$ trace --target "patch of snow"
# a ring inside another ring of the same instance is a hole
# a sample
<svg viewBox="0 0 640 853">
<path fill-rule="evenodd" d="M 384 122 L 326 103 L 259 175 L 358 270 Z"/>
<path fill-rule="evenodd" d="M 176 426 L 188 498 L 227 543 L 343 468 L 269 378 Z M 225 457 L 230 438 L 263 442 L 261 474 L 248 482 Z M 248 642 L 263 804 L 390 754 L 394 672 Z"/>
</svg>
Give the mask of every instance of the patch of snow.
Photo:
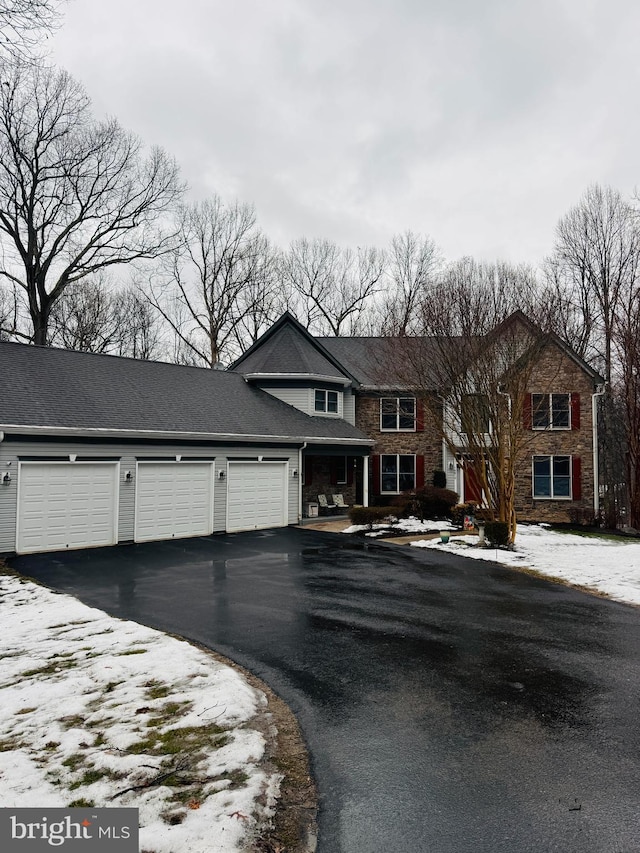
<svg viewBox="0 0 640 853">
<path fill-rule="evenodd" d="M 552 530 L 548 524 L 534 525 L 519 525 L 514 551 L 477 547 L 478 536 L 462 536 L 452 537 L 446 546 L 437 540 L 423 540 L 411 543 L 413 547 L 435 548 L 475 559 L 487 560 L 513 566 L 526 566 L 544 575 L 559 578 L 569 583 L 592 588 L 619 600 L 640 605 L 640 542 L 564 533 Z"/>
<path fill-rule="evenodd" d="M 346 533 L 355 533 L 369 531 L 366 535 L 418 535 L 423 533 L 436 532 L 443 530 L 454 530 L 458 529 L 449 519 L 439 520 L 434 520 L 426 519 L 422 521 L 414 517 L 403 519 L 397 519 L 392 522 L 380 523 L 374 523 L 371 527 L 368 525 L 352 525 L 341 532 Z"/>
<path fill-rule="evenodd" d="M 241 673 L 185 642 L 131 622 L 115 619 L 74 599 L 12 576 L 0 577 L 2 631 L 0 637 L 0 807 L 64 807 L 81 798 L 98 807 L 128 806 L 140 809 L 140 848 L 162 853 L 185 849 L 193 853 L 233 853 L 244 849 L 258 823 L 272 812 L 281 777 L 264 771 L 261 765 L 265 750 L 264 736 L 251 723 L 266 703 L 266 696 L 249 685 Z M 188 775 L 203 779 L 200 792 L 189 805 L 174 799 L 180 789 L 161 782 L 123 793 L 127 788 L 145 784 L 180 760 L 189 762 Z M 202 731 L 203 737 L 191 754 L 168 755 L 161 749 L 137 749 L 151 734 L 191 728 Z M 178 813 L 182 822 L 169 825 L 167 815 Z M 126 752 L 137 743 L 136 752 Z"/>
</svg>

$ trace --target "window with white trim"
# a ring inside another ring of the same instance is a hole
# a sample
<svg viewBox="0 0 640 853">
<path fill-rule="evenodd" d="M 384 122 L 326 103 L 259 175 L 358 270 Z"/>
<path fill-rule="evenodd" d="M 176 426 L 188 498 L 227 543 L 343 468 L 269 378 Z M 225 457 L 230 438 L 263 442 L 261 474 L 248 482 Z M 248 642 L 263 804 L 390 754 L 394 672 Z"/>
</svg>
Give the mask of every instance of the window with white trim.
<svg viewBox="0 0 640 853">
<path fill-rule="evenodd" d="M 324 389 L 315 389 L 314 394 L 314 410 L 317 412 L 334 414 L 338 414 L 338 392 Z"/>
<path fill-rule="evenodd" d="M 532 406 L 532 429 L 571 429 L 571 395 L 567 393 L 534 394 L 531 398 Z"/>
<path fill-rule="evenodd" d="M 548 498 L 571 499 L 571 456 L 552 456 L 533 456 L 533 498 Z"/>
<path fill-rule="evenodd" d="M 416 464 L 414 455 L 393 455 L 382 455 L 380 461 L 381 493 L 399 493 L 414 489 L 416 480 L 415 474 Z"/>
<path fill-rule="evenodd" d="M 380 401 L 380 427 L 381 431 L 416 431 L 416 399 L 407 397 L 398 397 L 396 398 L 382 398 Z"/>
</svg>

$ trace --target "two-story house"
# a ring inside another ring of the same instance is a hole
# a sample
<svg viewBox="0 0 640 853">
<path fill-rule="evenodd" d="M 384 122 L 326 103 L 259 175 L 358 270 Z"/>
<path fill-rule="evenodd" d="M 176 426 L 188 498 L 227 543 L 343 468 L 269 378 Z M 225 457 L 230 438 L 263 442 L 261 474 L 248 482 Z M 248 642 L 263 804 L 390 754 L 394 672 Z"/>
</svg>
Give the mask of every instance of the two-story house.
<svg viewBox="0 0 640 853">
<path fill-rule="evenodd" d="M 442 393 L 437 382 L 437 370 L 429 377 L 428 362 L 438 358 L 438 351 L 427 338 L 394 340 L 374 337 L 314 337 L 287 312 L 231 367 L 251 383 L 315 418 L 343 418 L 375 442 L 370 457 L 337 454 L 312 447 L 303 452 L 303 504 L 316 501 L 318 494 L 343 493 L 348 504 L 384 503 L 394 496 L 432 482 L 435 470 L 445 471 L 448 487 L 458 493 L 461 502 L 483 500 L 472 470 L 465 462 L 465 448 L 444 440 L 442 419 L 432 401 Z M 527 450 L 518 467 L 516 479 L 516 509 L 521 520 L 586 522 L 598 514 L 597 433 L 595 399 L 603 380 L 557 336 L 547 336 L 531 370 L 524 414 Z M 427 365 L 420 389 L 407 379 L 406 354 L 412 346 Z"/>
</svg>

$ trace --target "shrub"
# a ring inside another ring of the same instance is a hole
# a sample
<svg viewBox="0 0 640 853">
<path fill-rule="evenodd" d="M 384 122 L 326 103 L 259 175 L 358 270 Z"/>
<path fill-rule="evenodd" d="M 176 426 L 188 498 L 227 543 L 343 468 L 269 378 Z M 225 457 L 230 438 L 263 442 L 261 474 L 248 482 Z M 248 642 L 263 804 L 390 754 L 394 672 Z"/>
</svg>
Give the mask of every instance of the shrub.
<svg viewBox="0 0 640 853">
<path fill-rule="evenodd" d="M 444 470 L 435 469 L 433 473 L 432 483 L 433 487 L 438 488 L 445 489 L 447 485 L 447 478 Z"/>
<path fill-rule="evenodd" d="M 426 486 L 411 494 L 407 508 L 408 512 L 418 515 L 421 519 L 451 517 L 452 509 L 456 502 L 457 498 L 457 494 L 451 490 L 430 486 Z"/>
<path fill-rule="evenodd" d="M 374 523 L 379 522 L 393 514 L 388 507 L 374 507 L 352 506 L 349 511 L 349 517 L 353 525 L 367 525 L 371 526 Z"/>
<path fill-rule="evenodd" d="M 507 522 L 499 521 L 489 521 L 485 523 L 485 535 L 490 544 L 494 547 L 500 548 L 507 547 L 509 543 L 509 526 Z"/>
</svg>

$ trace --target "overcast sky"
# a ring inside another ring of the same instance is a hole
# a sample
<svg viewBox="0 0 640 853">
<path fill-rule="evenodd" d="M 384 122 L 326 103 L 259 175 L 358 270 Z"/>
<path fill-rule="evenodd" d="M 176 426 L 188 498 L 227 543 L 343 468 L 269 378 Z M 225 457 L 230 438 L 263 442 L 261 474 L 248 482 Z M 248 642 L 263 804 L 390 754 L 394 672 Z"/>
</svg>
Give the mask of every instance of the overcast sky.
<svg viewBox="0 0 640 853">
<path fill-rule="evenodd" d="M 536 263 L 550 251 L 556 222 L 593 181 L 614 186 L 629 198 L 640 183 L 638 160 L 640 132 L 640 3 L 633 0 L 175 0 L 69 0 L 63 27 L 52 41 L 52 58 L 85 84 L 98 114 L 110 113 L 149 143 L 159 144 L 177 157 L 194 198 L 214 193 L 255 204 L 261 226 L 280 246 L 299 236 L 328 238 L 347 245 L 385 245 L 393 234 L 409 229 L 431 235 L 449 260 L 465 255 Z"/>
</svg>

